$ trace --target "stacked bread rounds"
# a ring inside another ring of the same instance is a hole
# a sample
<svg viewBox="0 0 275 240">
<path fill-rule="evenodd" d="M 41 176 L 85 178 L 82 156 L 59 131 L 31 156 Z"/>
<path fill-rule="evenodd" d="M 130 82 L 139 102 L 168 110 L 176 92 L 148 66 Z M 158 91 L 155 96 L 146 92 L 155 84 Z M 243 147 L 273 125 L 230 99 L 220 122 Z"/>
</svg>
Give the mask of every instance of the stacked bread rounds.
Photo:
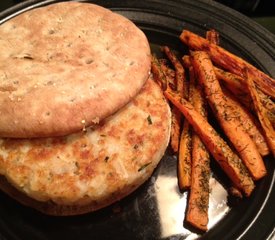
<svg viewBox="0 0 275 240">
<path fill-rule="evenodd" d="M 5 192 L 22 203 L 50 215 L 71 215 L 82 214 L 102 208 L 128 195 L 148 179 L 164 154 L 169 140 L 170 124 L 170 112 L 169 107 L 158 85 L 149 77 L 150 69 L 150 48 L 145 35 L 129 20 L 102 7 L 90 3 L 64 2 L 33 9 L 19 15 L 0 25 L 0 41 L 0 160 L 0 188 Z"/>
<path fill-rule="evenodd" d="M 115 112 L 132 99 L 140 90 L 148 78 L 150 70 L 150 50 L 148 42 L 144 34 L 129 20 L 102 7 L 86 3 L 68 2 L 49 5 L 28 11 L 0 25 L 0 76 L 1 81 L 0 90 L 1 103 L 0 108 L 1 117 L 0 122 L 0 135 L 6 137 L 15 137 L 19 138 L 32 137 L 60 136 L 79 131 L 84 127 L 96 123 Z"/>
</svg>

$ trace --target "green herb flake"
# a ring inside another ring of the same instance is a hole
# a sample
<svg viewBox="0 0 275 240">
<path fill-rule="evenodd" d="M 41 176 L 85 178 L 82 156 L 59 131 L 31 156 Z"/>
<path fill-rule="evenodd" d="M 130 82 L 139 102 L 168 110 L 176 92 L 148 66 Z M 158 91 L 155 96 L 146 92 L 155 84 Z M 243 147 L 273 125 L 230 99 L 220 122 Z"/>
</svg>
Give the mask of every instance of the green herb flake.
<svg viewBox="0 0 275 240">
<path fill-rule="evenodd" d="M 149 125 L 152 125 L 153 123 L 150 115 L 148 115 L 147 120 Z"/>
<path fill-rule="evenodd" d="M 152 163 L 153 162 L 149 162 L 141 166 L 138 170 L 138 172 L 142 171 L 144 169 Z"/>
</svg>

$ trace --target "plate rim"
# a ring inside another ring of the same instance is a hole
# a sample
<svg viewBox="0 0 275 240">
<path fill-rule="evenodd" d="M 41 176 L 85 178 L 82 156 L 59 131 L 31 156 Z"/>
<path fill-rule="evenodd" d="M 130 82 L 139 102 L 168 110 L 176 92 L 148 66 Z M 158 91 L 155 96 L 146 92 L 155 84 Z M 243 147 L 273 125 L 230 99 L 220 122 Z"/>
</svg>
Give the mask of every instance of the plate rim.
<svg viewBox="0 0 275 240">
<path fill-rule="evenodd" d="M 210 12 L 215 12 L 215 16 L 219 16 L 221 19 L 221 13 L 225 12 L 229 15 L 224 19 L 231 19 L 231 24 L 236 24 L 236 20 L 238 20 L 236 26 L 240 27 L 244 33 L 245 30 L 248 36 L 255 36 L 255 42 L 261 43 L 264 48 L 265 52 L 269 55 L 275 60 L 275 36 L 263 27 L 240 13 L 225 6 L 213 1 L 201 0 L 197 0 L 196 3 L 199 2 L 201 8 L 206 9 L 207 4 L 211 4 L 208 10 Z M 53 3 L 61 1 L 55 0 L 29 0 L 18 4 L 0 13 L 0 19 L 6 19 L 13 16 L 13 14 L 18 12 L 20 13 L 22 9 L 27 10 L 31 8 Z M 275 188 L 274 190 L 275 174 L 273 170 L 273 172 L 270 191 L 266 197 L 265 202 L 257 216 L 255 220 L 250 225 L 257 221 L 257 222 L 262 221 L 265 215 L 270 214 L 269 209 L 275 209 L 275 207 L 267 201 L 275 200 Z M 180 4 L 192 6 L 196 6 L 193 1 L 183 0 L 174 1 L 170 0 L 146 0 L 142 3 L 147 3 L 159 5 L 165 3 L 171 8 L 175 8 Z M 79 1 L 82 2 L 92 2 L 97 3 L 103 5 L 99 3 L 114 4 L 119 3 L 123 5 L 125 1 L 129 4 L 140 4 L 140 1 L 137 0 L 127 1 L 108 0 L 104 1 L 98 0 L 93 1 Z M 246 239 L 247 232 L 249 232 L 249 236 L 252 236 L 254 231 L 249 225 L 245 232 L 240 235 L 237 239 Z M 266 236 L 268 240 L 270 238 L 274 235 L 275 229 L 275 218 L 273 221 L 273 229 L 269 230 Z M 115 7 L 111 10 L 125 9 L 126 8 L 120 7 Z M 0 239 L 5 238 L 1 234 L 0 230 Z M 169 13 L 168 16 L 173 17 L 173 13 Z M 178 17 L 181 18 L 182 16 Z"/>
</svg>

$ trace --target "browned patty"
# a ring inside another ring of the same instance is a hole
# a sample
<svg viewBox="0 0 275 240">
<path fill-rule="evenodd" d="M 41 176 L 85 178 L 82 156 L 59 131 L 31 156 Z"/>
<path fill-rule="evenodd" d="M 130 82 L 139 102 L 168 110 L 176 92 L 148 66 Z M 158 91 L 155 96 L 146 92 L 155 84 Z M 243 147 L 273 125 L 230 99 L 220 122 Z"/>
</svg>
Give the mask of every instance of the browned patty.
<svg viewBox="0 0 275 240">
<path fill-rule="evenodd" d="M 55 215 L 74 215 L 96 210 L 112 203 L 129 194 L 148 179 L 159 162 L 165 151 L 169 140 L 170 124 L 170 110 L 160 88 L 153 80 L 149 79 L 140 93 L 127 105 L 114 115 L 110 117 L 94 128 L 88 128 L 86 132 L 82 132 L 64 137 L 32 139 L 0 139 L 0 174 L 4 176 L 0 182 L 0 187 L 16 199 L 45 213 Z M 14 188 L 7 186 L 5 177 Z"/>
<path fill-rule="evenodd" d="M 21 138 L 28 137 L 61 136 L 81 130 L 85 126 L 89 126 L 110 115 L 129 102 L 140 90 L 148 78 L 150 69 L 150 49 L 146 36 L 129 20 L 102 7 L 93 4 L 74 2 L 62 2 L 30 10 L 15 17 L 0 25 L 0 136 Z"/>
</svg>

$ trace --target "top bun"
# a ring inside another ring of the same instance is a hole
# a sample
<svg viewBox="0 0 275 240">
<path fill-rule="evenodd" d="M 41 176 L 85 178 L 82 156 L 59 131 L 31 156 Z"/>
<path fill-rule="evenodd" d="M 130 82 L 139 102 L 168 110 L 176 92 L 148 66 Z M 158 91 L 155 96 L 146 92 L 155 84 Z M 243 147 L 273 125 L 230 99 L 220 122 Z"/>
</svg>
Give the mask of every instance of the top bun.
<svg viewBox="0 0 275 240">
<path fill-rule="evenodd" d="M 79 131 L 87 126 L 97 123 L 102 119 L 108 117 L 130 101 L 140 90 L 148 78 L 150 70 L 150 48 L 146 36 L 130 20 L 107 9 L 90 3 L 64 2 L 30 10 L 15 17 L 0 25 L 0 43 L 0 137 L 22 138 L 37 137 L 61 136 Z"/>
</svg>

